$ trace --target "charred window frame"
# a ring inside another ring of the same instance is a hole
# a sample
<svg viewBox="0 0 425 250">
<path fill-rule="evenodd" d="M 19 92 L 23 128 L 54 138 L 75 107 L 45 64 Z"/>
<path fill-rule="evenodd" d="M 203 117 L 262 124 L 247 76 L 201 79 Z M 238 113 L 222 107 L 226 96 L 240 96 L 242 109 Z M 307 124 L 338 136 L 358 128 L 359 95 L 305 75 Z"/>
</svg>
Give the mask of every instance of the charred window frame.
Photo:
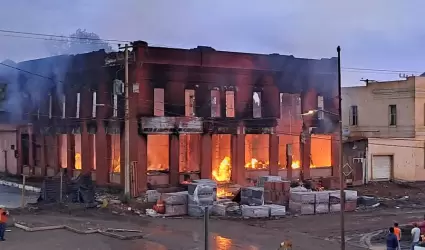
<svg viewBox="0 0 425 250">
<path fill-rule="evenodd" d="M 220 90 L 217 88 L 213 89 L 212 89 L 210 93 L 211 93 L 211 117 L 221 117 L 221 101 Z"/>
<path fill-rule="evenodd" d="M 153 109 L 154 116 L 164 116 L 165 112 L 164 93 L 164 89 L 162 88 L 154 88 L 154 102 Z"/>
<path fill-rule="evenodd" d="M 76 104 L 76 118 L 80 118 L 80 108 L 81 94 L 79 93 L 77 93 Z"/>
<path fill-rule="evenodd" d="M 254 91 L 252 97 L 253 97 L 252 104 L 253 107 L 252 112 L 253 118 L 261 118 L 262 116 L 262 93 L 259 91 Z"/>
<path fill-rule="evenodd" d="M 235 91 L 231 91 L 227 90 L 229 91 L 225 91 L 225 102 L 226 108 L 225 106 L 226 113 L 226 117 L 233 118 L 235 117 Z"/>
<path fill-rule="evenodd" d="M 92 94 L 92 118 L 96 118 L 97 112 L 97 94 L 98 93 L 94 92 Z"/>
<path fill-rule="evenodd" d="M 196 116 L 196 107 L 195 94 L 195 90 L 193 89 L 186 89 L 185 92 L 185 116 L 191 117 Z"/>
<path fill-rule="evenodd" d="M 317 102 L 318 116 L 318 120 L 323 120 L 324 118 L 324 97 L 319 95 L 318 97 L 317 95 Z"/>
</svg>

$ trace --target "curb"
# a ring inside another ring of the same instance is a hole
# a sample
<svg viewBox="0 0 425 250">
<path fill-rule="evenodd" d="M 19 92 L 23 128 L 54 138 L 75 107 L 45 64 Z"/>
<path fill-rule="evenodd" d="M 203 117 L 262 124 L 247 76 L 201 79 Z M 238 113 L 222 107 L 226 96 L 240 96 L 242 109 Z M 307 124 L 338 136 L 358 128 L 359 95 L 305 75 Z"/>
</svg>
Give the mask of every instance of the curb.
<svg viewBox="0 0 425 250">
<path fill-rule="evenodd" d="M 22 184 L 20 184 L 13 182 L 8 181 L 0 180 L 0 185 L 6 186 L 13 187 L 17 188 L 22 189 L 24 188 Z M 40 192 L 41 190 L 41 188 L 25 185 L 25 190 L 27 191 L 36 192 Z"/>
</svg>

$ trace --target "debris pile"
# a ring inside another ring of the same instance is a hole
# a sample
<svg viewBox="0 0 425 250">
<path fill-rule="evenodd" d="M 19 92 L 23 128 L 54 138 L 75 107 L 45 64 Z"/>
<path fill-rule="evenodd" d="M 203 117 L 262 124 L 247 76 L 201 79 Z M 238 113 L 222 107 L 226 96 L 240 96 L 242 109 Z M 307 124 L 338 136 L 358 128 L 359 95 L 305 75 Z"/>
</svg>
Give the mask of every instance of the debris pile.
<svg viewBox="0 0 425 250">
<path fill-rule="evenodd" d="M 44 179 L 38 200 L 38 202 L 50 203 L 61 202 L 68 202 L 81 203 L 85 204 L 89 206 L 93 205 L 96 206 L 97 204 L 95 201 L 95 187 L 91 177 L 91 173 L 87 174 L 82 174 L 75 178 L 71 179 L 65 175 L 61 177 L 59 174 L 53 177 L 48 177 Z"/>
</svg>

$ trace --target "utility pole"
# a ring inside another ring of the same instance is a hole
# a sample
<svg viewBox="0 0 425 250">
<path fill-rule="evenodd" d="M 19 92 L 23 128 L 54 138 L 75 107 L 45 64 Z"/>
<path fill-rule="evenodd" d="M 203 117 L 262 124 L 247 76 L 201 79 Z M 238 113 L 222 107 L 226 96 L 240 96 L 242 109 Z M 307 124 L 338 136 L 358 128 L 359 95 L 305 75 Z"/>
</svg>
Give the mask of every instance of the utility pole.
<svg viewBox="0 0 425 250">
<path fill-rule="evenodd" d="M 124 67 L 125 73 L 125 79 L 124 83 L 125 87 L 125 136 L 125 166 L 124 170 L 125 178 L 125 184 L 124 188 L 125 192 L 125 195 L 130 195 L 130 168 L 129 149 L 130 145 L 129 144 L 129 110 L 129 59 L 129 51 L 128 53 L 129 48 L 128 44 L 125 44 L 124 50 L 125 69 Z"/>
<path fill-rule="evenodd" d="M 340 46 L 337 47 L 338 61 L 338 87 L 339 109 L 339 147 L 339 163 L 340 185 L 340 223 L 341 245 L 341 250 L 345 250 L 345 193 L 344 189 L 345 183 L 345 179 L 343 169 L 343 147 L 342 134 L 343 130 L 342 123 L 342 110 L 341 81 L 341 50 Z"/>
</svg>

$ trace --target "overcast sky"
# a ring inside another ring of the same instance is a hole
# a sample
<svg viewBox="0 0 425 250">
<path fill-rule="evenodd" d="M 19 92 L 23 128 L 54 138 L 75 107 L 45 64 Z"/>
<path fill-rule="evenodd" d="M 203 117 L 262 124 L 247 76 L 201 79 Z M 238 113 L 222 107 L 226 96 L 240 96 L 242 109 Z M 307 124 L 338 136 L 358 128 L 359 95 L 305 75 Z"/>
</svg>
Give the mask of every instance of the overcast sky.
<svg viewBox="0 0 425 250">
<path fill-rule="evenodd" d="M 0 11 L 0 29 L 61 35 L 68 35 L 80 28 L 99 34 L 103 39 L 134 40 L 143 40 L 152 45 L 161 46 L 191 48 L 200 45 L 211 46 L 219 50 L 238 51 L 258 53 L 270 53 L 291 54 L 297 57 L 318 58 L 336 56 L 336 45 L 342 46 L 343 82 L 345 86 L 358 84 L 361 77 L 378 80 L 398 79 L 398 72 L 383 72 L 374 70 L 404 71 L 413 75 L 425 71 L 425 18 L 423 14 L 425 7 L 425 0 L 352 0 L 348 1 L 334 0 L 273 0 L 253 1 L 231 0 L 120 0 L 72 0 L 1 0 Z M 48 56 L 48 47 L 51 42 L 41 39 L 14 37 L 0 31 L 0 61 L 7 59 L 18 61 Z M 353 70 L 349 68 L 374 69 L 372 70 Z"/>
</svg>

